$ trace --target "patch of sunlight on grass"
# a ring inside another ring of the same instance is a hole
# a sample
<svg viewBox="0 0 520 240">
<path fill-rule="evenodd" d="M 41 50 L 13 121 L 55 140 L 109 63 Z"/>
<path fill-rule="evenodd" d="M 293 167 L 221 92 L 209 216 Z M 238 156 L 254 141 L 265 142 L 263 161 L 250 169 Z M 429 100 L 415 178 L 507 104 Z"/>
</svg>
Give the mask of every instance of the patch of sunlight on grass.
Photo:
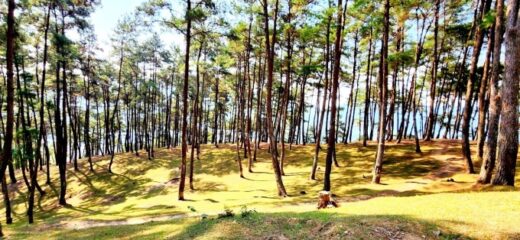
<svg viewBox="0 0 520 240">
<path fill-rule="evenodd" d="M 362 201 L 349 203 L 338 209 L 326 211 L 343 213 L 349 215 L 398 215 L 407 216 L 425 221 L 431 222 L 450 230 L 470 237 L 491 239 L 490 238 L 520 234 L 518 230 L 518 224 L 520 224 L 520 194 L 517 192 L 473 192 L 464 194 L 456 193 L 446 193 L 408 197 L 388 197 L 376 198 L 366 201 Z"/>
</svg>

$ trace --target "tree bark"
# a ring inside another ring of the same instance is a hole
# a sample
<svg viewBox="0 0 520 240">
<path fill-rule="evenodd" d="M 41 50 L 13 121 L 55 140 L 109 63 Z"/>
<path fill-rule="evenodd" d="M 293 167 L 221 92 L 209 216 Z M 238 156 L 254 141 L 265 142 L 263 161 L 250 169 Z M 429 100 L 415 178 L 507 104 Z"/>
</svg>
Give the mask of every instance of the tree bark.
<svg viewBox="0 0 520 240">
<path fill-rule="evenodd" d="M 465 98 L 462 122 L 462 133 L 463 137 L 462 150 L 463 157 L 465 161 L 466 167 L 467 172 L 471 174 L 475 173 L 471 156 L 469 131 L 471 123 L 472 104 L 474 88 L 473 85 L 476 81 L 477 75 L 476 73 L 478 60 L 479 58 L 484 37 L 484 30 L 479 23 L 483 17 L 489 10 L 491 0 L 481 0 L 480 10 L 478 15 L 475 19 L 475 29 L 476 27 L 475 35 L 475 39 L 473 47 L 473 51 L 469 73 Z"/>
<path fill-rule="evenodd" d="M 515 175 L 518 147 L 518 105 L 520 66 L 520 2 L 516 0 L 508 0 L 507 5 L 505 38 L 505 74 L 501 91 L 502 107 L 500 117 L 500 126 L 498 139 L 497 170 L 496 174 L 492 181 L 493 185 L 507 185 L 514 186 L 515 182 Z"/>
<path fill-rule="evenodd" d="M 182 137 L 181 142 L 181 155 L 180 178 L 178 197 L 178 200 L 185 200 L 184 195 L 186 172 L 187 143 L 187 128 L 188 102 L 188 96 L 189 74 L 189 59 L 191 43 L 191 19 L 190 15 L 191 9 L 191 0 L 187 0 L 187 7 L 185 17 L 187 23 L 186 30 L 186 40 L 185 59 L 184 76 L 182 96 L 183 103 L 182 116 L 182 122 L 181 133 Z"/>
<path fill-rule="evenodd" d="M 380 62 L 379 77 L 380 105 L 379 128 L 378 145 L 376 155 L 375 166 L 374 164 L 372 183 L 379 184 L 381 179 L 385 147 L 386 117 L 387 91 L 387 81 L 388 63 L 387 59 L 388 55 L 389 21 L 389 13 L 390 5 L 389 0 L 386 0 L 385 3 L 384 24 L 382 44 Z"/>
<path fill-rule="evenodd" d="M 14 96 L 13 65 L 14 57 L 15 29 L 15 23 L 14 12 L 16 6 L 14 0 L 8 0 L 8 7 L 6 41 L 6 65 L 7 70 L 6 89 L 7 94 L 6 109 L 7 118 L 4 136 L 4 144 L 2 150 L 0 165 L 0 178 L 2 181 L 2 188 L 4 196 L 4 201 L 6 208 L 6 220 L 8 224 L 12 222 L 10 203 L 5 178 L 5 173 L 8 163 L 12 161 L 12 146 L 14 126 Z M 0 225 L 0 237 L 3 237 L 3 233 L 1 229 L 1 223 Z"/>
<path fill-rule="evenodd" d="M 485 144 L 483 160 L 481 167 L 480 176 L 477 182 L 485 184 L 490 183 L 493 171 L 495 166 L 497 141 L 498 127 L 501 108 L 501 101 L 499 93 L 498 85 L 500 74 L 500 57 L 504 31 L 503 27 L 504 15 L 503 17 L 504 0 L 497 0 L 496 5 L 495 30 L 493 52 L 492 72 L 489 85 L 490 87 L 490 95 L 489 118 L 487 124 L 488 132 Z"/>
<path fill-rule="evenodd" d="M 331 191 L 331 183 L 330 176 L 332 168 L 333 159 L 335 156 L 336 132 L 336 116 L 337 108 L 336 104 L 337 100 L 337 93 L 339 84 L 340 64 L 342 49 L 341 49 L 343 37 L 342 38 L 343 20 L 342 21 L 343 13 L 343 5 L 342 0 L 338 0 L 337 13 L 336 31 L 336 35 L 334 51 L 334 64 L 332 81 L 331 98 L 331 110 L 330 125 L 328 135 L 328 145 L 326 159 L 324 179 L 324 184 L 323 191 Z"/>
<path fill-rule="evenodd" d="M 274 12 L 274 24 L 273 28 L 272 43 L 270 39 L 269 21 L 268 0 L 263 0 L 264 25 L 266 48 L 266 61 L 268 70 L 267 73 L 268 74 L 266 86 L 266 100 L 267 128 L 271 152 L 272 162 L 276 180 L 278 191 L 279 196 L 283 197 L 287 197 L 287 193 L 284 186 L 280 169 L 276 147 L 276 139 L 274 135 L 273 124 L 272 101 L 272 90 L 274 67 L 274 47 L 276 43 L 276 27 L 278 12 L 279 0 L 276 0 Z"/>
<path fill-rule="evenodd" d="M 434 107 L 435 103 L 437 72 L 438 64 L 439 60 L 438 53 L 438 38 L 439 18 L 440 4 L 440 0 L 435 0 L 435 11 L 434 16 L 435 14 L 434 27 L 434 46 L 432 67 L 431 78 L 430 95 L 429 106 L 429 114 L 427 122 L 427 125 L 425 133 L 425 141 L 430 141 L 433 136 L 435 118 Z"/>
<path fill-rule="evenodd" d="M 369 138 L 369 129 L 368 131 L 369 123 L 369 117 L 370 99 L 371 95 L 370 91 L 371 67 L 372 54 L 371 56 L 372 50 L 372 28 L 370 28 L 369 46 L 368 53 L 368 59 L 366 77 L 366 87 L 364 115 L 363 126 L 363 146 L 366 147 L 367 145 L 367 141 Z"/>
<path fill-rule="evenodd" d="M 321 148 L 321 140 L 323 124 L 324 119 L 326 110 L 326 105 L 328 100 L 329 78 L 329 67 L 330 45 L 330 31 L 332 18 L 330 15 L 327 22 L 326 39 L 326 44 L 325 57 L 324 55 L 325 61 L 325 70 L 324 75 L 325 81 L 323 91 L 323 99 L 322 101 L 317 124 L 315 127 L 316 132 L 315 143 L 314 155 L 312 167 L 311 172 L 310 179 L 315 180 L 316 178 L 316 172 L 318 164 L 319 157 L 319 153 Z M 318 97 L 319 99 L 319 92 Z"/>
<path fill-rule="evenodd" d="M 486 93 L 488 92 L 489 78 L 488 76 L 491 54 L 493 50 L 493 41 L 494 31 L 491 31 L 489 34 L 487 50 L 484 64 L 483 69 L 483 73 L 481 78 L 479 90 L 478 95 L 478 114 L 477 137 L 477 156 L 479 161 L 482 161 L 483 157 L 483 152 L 484 144 L 486 136 L 485 130 L 486 118 L 486 114 L 488 111 L 488 107 L 486 103 Z"/>
</svg>

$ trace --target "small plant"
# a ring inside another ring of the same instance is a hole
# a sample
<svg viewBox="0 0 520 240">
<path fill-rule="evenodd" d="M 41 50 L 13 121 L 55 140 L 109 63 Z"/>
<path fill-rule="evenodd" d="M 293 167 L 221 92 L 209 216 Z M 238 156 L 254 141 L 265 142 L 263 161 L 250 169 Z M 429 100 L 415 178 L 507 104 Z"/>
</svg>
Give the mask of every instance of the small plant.
<svg viewBox="0 0 520 240">
<path fill-rule="evenodd" d="M 232 217 L 236 214 L 234 214 L 232 209 L 226 207 L 224 210 L 224 212 L 218 214 L 218 218 L 220 219 L 221 218 L 225 218 Z"/>
<path fill-rule="evenodd" d="M 191 206 L 186 207 L 192 212 L 196 212 L 196 209 L 193 207 Z"/>
<path fill-rule="evenodd" d="M 255 209 L 248 209 L 246 205 L 242 206 L 240 213 L 241 217 L 244 218 L 248 217 L 257 212 L 256 211 Z"/>
</svg>

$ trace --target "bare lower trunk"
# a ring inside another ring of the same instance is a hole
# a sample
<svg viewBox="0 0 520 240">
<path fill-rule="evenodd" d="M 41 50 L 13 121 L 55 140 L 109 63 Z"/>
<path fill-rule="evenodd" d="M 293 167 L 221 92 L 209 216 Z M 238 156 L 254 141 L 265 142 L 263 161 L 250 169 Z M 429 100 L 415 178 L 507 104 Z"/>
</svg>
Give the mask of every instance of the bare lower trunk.
<svg viewBox="0 0 520 240">
<path fill-rule="evenodd" d="M 274 62 L 274 46 L 276 43 L 276 26 L 278 13 L 278 9 L 279 1 L 277 0 L 275 4 L 274 19 L 274 23 L 272 41 L 271 43 L 270 39 L 268 3 L 267 0 L 264 0 L 263 4 L 264 20 L 264 29 L 266 38 L 265 39 L 266 45 L 267 61 L 266 61 L 268 69 L 267 74 L 268 74 L 266 86 L 266 114 L 267 128 L 270 146 L 272 161 L 272 166 L 274 170 L 278 191 L 279 196 L 286 197 L 287 193 L 285 187 L 283 183 L 282 178 L 277 152 L 276 139 L 274 135 L 273 121 L 272 104 L 272 86 L 273 82 Z"/>
<path fill-rule="evenodd" d="M 189 13 L 191 10 L 191 0 L 188 0 L 187 3 L 186 18 L 187 22 L 186 33 L 186 47 L 184 75 L 183 87 L 182 96 L 183 103 L 182 116 L 182 125 L 181 130 L 182 134 L 181 145 L 181 156 L 180 177 L 178 197 L 178 200 L 185 200 L 184 195 L 186 172 L 187 145 L 187 127 L 188 103 L 188 95 L 189 73 L 189 58 L 191 42 L 191 18 L 189 17 Z"/>
<path fill-rule="evenodd" d="M 477 65 L 480 54 L 483 41 L 484 37 L 484 29 L 479 24 L 475 24 L 476 31 L 475 34 L 475 39 L 473 47 L 473 51 L 470 68 L 466 91 L 465 98 L 462 122 L 462 133 L 463 137 L 462 150 L 462 154 L 466 164 L 466 169 L 468 173 L 475 173 L 471 157 L 470 142 L 470 130 L 472 109 L 472 104 L 474 89 L 473 85 L 476 81 L 477 77 Z M 491 0 L 481 0 L 479 13 L 475 19 L 475 22 L 478 23 L 484 14 L 488 12 Z"/>
<path fill-rule="evenodd" d="M 487 124 L 488 128 L 487 140 L 485 144 L 483 160 L 479 177 L 478 182 L 486 184 L 490 183 L 493 171 L 495 166 L 497 141 L 498 126 L 501 108 L 501 101 L 498 88 L 498 84 L 500 71 L 500 59 L 502 42 L 503 28 L 503 10 L 504 0 L 497 0 L 496 11 L 497 13 L 495 21 L 495 30 L 493 52 L 492 74 L 489 85 L 490 85 L 490 94 L 489 119 Z"/>
<path fill-rule="evenodd" d="M 515 182 L 515 175 L 518 147 L 518 103 L 519 87 L 520 65 L 520 21 L 517 20 L 520 16 L 520 2 L 516 0 L 508 0 L 507 8 L 505 38 L 505 74 L 501 91 L 502 106 L 500 118 L 500 126 L 498 140 L 497 171 L 495 176 L 491 182 L 495 185 L 507 185 L 514 186 Z"/>
<path fill-rule="evenodd" d="M 383 64 L 380 64 L 379 77 L 379 89 L 380 93 L 379 95 L 380 99 L 379 130 L 378 143 L 375 162 L 373 170 L 373 174 L 372 183 L 379 184 L 381 179 L 385 147 L 386 117 L 387 93 L 387 79 L 388 65 L 387 61 L 388 51 L 389 25 L 389 11 L 390 5 L 389 0 L 385 1 L 384 27 L 381 53 L 380 62 Z"/>
<path fill-rule="evenodd" d="M 335 154 L 336 150 L 335 148 L 336 142 L 336 116 L 337 108 L 336 104 L 337 100 L 337 93 L 339 84 L 340 64 L 341 57 L 342 51 L 341 47 L 342 45 L 342 22 L 343 24 L 342 15 L 342 9 L 343 7 L 342 0 L 338 0 L 337 23 L 336 32 L 336 36 L 334 52 L 334 64 L 332 81 L 331 98 L 331 115 L 329 132 L 328 139 L 328 147 L 327 152 L 324 179 L 324 184 L 323 191 L 331 191 L 331 183 L 330 176 L 332 168 L 333 158 L 335 158 Z"/>
</svg>

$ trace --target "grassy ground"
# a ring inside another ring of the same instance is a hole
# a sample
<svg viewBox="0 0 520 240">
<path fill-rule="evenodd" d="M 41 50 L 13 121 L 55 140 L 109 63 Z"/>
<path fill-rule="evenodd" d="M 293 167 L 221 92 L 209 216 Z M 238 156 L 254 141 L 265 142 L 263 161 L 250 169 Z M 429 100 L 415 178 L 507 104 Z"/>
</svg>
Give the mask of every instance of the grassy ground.
<svg viewBox="0 0 520 240">
<path fill-rule="evenodd" d="M 422 145 L 423 154 L 416 154 L 411 143 L 389 145 L 386 152 L 383 181 L 381 185 L 370 184 L 370 171 L 374 160 L 375 146 L 363 147 L 359 144 L 339 145 L 337 155 L 340 167 L 332 169 L 333 191 L 340 203 L 340 208 L 316 212 L 317 191 L 321 190 L 323 167 L 319 169 L 319 181 L 308 180 L 313 150 L 312 146 L 295 146 L 288 152 L 285 181 L 290 198 L 280 199 L 277 194 L 269 156 L 265 149 L 261 150 L 253 173 L 245 173 L 245 179 L 239 178 L 233 146 L 222 145 L 218 150 L 211 146 L 203 147 L 200 160 L 195 163 L 195 191 L 186 191 L 187 201 L 177 202 L 177 180 L 180 154 L 178 149 L 170 150 L 162 149 L 157 152 L 154 160 L 147 160 L 144 153 L 139 157 L 129 154 L 117 155 L 112 175 L 106 172 L 107 158 L 96 158 L 95 166 L 96 173 L 90 173 L 84 165 L 79 172 L 68 169 L 68 208 L 57 205 L 56 195 L 59 188 L 56 169 L 52 169 L 53 185 L 45 187 L 47 195 L 37 200 L 35 225 L 28 225 L 25 216 L 25 186 L 20 180 L 17 187 L 11 186 L 15 224 L 3 227 L 8 236 L 15 239 L 29 236 L 45 238 L 150 238 L 270 238 L 276 239 L 293 238 L 376 238 L 399 239 L 440 238 L 476 238 L 489 239 L 520 238 L 520 195 L 517 189 L 473 185 L 477 176 L 463 173 L 464 166 L 460 156 L 460 143 L 452 141 L 438 141 Z M 259 212 L 242 217 L 214 219 L 216 214 L 227 208 L 239 214 L 244 205 Z M 198 217 L 184 216 L 208 214 L 210 219 L 202 220 Z M 450 176 L 455 182 L 444 181 Z"/>
</svg>

